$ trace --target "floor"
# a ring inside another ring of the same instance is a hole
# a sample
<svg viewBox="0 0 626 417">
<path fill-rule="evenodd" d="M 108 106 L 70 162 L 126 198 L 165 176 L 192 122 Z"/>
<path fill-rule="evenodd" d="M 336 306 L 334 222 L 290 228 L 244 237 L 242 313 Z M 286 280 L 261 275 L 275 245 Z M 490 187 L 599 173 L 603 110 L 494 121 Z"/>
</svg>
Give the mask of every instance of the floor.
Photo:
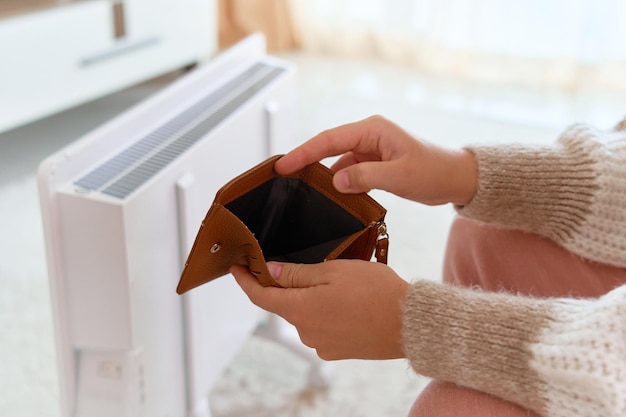
<svg viewBox="0 0 626 417">
<path fill-rule="evenodd" d="M 299 67 L 299 129 L 294 145 L 326 128 L 375 114 L 385 115 L 420 137 L 449 146 L 477 143 L 515 142 L 539 144 L 551 143 L 563 128 L 576 121 L 586 121 L 607 128 L 623 116 L 625 97 L 609 93 L 532 91 L 503 86 L 468 85 L 450 80 L 428 78 L 411 69 L 387 66 L 383 63 L 349 61 L 297 54 L 288 54 L 283 57 L 294 61 Z M 159 89 L 181 74 L 175 74 L 149 82 L 80 107 L 0 135 L 0 327 L 2 331 L 0 348 L 0 415 L 16 417 L 27 416 L 59 417 L 52 325 L 35 179 L 36 167 L 43 158 Z M 331 385 L 324 390 L 307 386 L 307 364 L 283 349 L 254 336 L 239 354 L 210 394 L 212 414 L 217 417 L 270 416 L 403 416 L 427 380 L 414 374 L 405 361 L 342 361 L 331 364 L 334 375 Z M 387 208 L 391 243 L 389 263 L 404 279 L 439 279 L 447 229 L 454 215 L 452 207 L 427 207 L 407 202 L 381 192 L 374 192 L 374 197 Z"/>
</svg>

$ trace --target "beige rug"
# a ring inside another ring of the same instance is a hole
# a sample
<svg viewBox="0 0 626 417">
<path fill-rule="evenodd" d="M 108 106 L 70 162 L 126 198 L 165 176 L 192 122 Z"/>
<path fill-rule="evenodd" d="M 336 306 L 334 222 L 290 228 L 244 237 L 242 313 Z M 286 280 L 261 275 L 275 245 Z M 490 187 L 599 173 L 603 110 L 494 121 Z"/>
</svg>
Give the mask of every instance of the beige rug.
<svg viewBox="0 0 626 417">
<path fill-rule="evenodd" d="M 426 383 L 426 379 L 416 376 L 403 360 L 385 361 L 340 361 L 329 364 L 334 375 L 328 388 L 309 387 L 307 379 L 309 365 L 282 347 L 255 336 L 249 341 L 211 393 L 210 399 L 214 417 L 290 417 L 329 416 L 356 417 L 405 416 L 418 393 Z"/>
</svg>

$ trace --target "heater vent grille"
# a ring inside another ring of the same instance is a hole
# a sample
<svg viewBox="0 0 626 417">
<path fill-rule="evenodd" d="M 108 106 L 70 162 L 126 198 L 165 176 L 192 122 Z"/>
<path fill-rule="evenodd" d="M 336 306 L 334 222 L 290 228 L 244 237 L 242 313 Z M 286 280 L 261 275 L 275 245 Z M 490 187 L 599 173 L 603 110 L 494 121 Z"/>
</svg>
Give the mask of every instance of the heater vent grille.
<svg viewBox="0 0 626 417">
<path fill-rule="evenodd" d="M 74 184 L 84 190 L 98 191 L 120 199 L 124 199 L 206 135 L 286 70 L 263 63 L 257 63 L 187 109 L 77 180 Z"/>
</svg>

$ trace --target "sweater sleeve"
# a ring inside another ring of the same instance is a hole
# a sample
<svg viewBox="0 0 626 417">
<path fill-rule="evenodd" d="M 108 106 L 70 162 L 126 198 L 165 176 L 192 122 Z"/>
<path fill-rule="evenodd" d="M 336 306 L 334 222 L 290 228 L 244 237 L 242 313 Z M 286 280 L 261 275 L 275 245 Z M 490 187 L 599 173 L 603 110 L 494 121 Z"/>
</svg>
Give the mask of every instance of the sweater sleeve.
<svg viewBox="0 0 626 417">
<path fill-rule="evenodd" d="M 556 417 L 574 416 L 615 417 L 626 415 L 626 286 L 620 287 L 601 298 L 593 300 L 554 299 L 544 300 L 449 286 L 421 280 L 412 286 L 406 303 L 403 334 L 405 350 L 412 366 L 418 373 L 486 392 L 521 405 L 545 416 Z"/>
<path fill-rule="evenodd" d="M 455 287 L 426 281 L 418 281 L 411 286 L 404 310 L 403 346 L 412 366 L 418 373 L 483 391 L 516 403 L 549 417 L 582 416 L 618 417 L 626 415 L 626 286 L 619 287 L 601 298 L 592 300 L 566 299 L 541 299 Z M 478 188 L 474 199 L 466 206 L 457 208 L 460 215 L 496 225 L 533 232 L 549 238 L 574 253 L 595 261 L 626 268 L 626 118 L 614 131 L 601 131 L 585 125 L 576 125 L 566 130 L 554 147 L 501 146 L 477 146 L 468 148 L 475 155 L 478 167 Z"/>
<path fill-rule="evenodd" d="M 586 125 L 575 125 L 565 131 L 554 147 L 492 146 L 467 147 L 474 154 L 478 165 L 478 188 L 474 199 L 466 206 L 457 208 L 460 215 L 506 227 L 510 227 L 540 234 L 553 240 L 570 251 L 592 260 L 617 266 L 626 266 L 626 141 L 626 120 L 610 131 L 602 131 Z"/>
</svg>

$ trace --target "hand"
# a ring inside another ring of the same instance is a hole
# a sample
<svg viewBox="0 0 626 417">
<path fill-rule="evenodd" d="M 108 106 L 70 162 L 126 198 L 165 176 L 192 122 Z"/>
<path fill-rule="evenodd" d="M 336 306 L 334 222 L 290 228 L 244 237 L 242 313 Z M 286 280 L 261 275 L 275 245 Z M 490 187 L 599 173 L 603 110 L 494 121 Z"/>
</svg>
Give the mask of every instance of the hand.
<svg viewBox="0 0 626 417">
<path fill-rule="evenodd" d="M 243 266 L 236 265 L 231 268 L 231 272 L 241 287 L 253 303 L 266 310 L 280 315 L 296 327 L 303 343 L 315 349 L 320 357 L 327 360 L 344 359 L 387 359 L 405 357 L 401 346 L 402 308 L 408 289 L 409 284 L 388 267 L 382 264 L 358 260 L 334 260 L 316 264 L 293 264 L 272 262 L 268 263 L 269 270 L 282 287 L 262 287 L 257 279 Z"/>
<path fill-rule="evenodd" d="M 343 155 L 331 168 L 336 171 L 334 178 L 334 185 L 340 192 L 351 193 L 367 192 L 372 189 L 382 189 L 411 200 L 431 205 L 450 203 L 461 205 L 469 204 L 476 192 L 477 182 L 477 170 L 473 154 L 466 150 L 450 150 L 414 138 L 398 126 L 380 116 L 374 116 L 364 120 L 324 131 L 290 152 L 275 163 L 277 173 L 285 175 L 296 171 L 307 165 L 331 156 Z"/>
</svg>

